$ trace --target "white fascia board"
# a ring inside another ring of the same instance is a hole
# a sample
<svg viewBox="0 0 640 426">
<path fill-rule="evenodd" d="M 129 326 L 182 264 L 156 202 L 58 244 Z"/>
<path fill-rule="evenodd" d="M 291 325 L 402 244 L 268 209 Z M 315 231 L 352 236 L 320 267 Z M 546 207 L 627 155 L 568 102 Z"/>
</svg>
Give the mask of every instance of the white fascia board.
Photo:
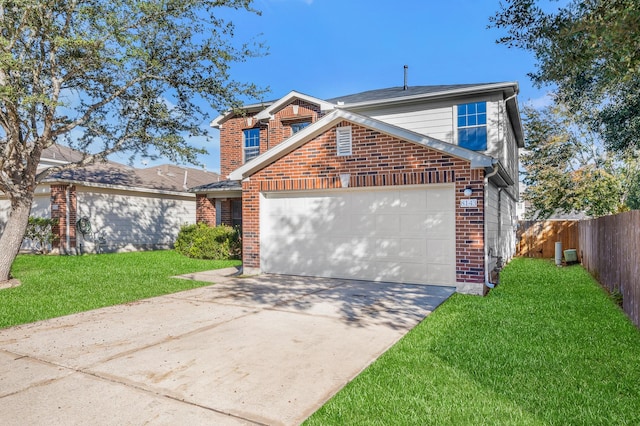
<svg viewBox="0 0 640 426">
<path fill-rule="evenodd" d="M 492 167 L 495 161 L 492 157 L 454 145 L 377 120 L 351 112 L 339 109 L 332 112 L 315 123 L 308 126 L 285 141 L 235 170 L 229 176 L 230 180 L 243 180 L 269 164 L 301 146 L 308 141 L 321 134 L 341 121 L 348 121 L 386 134 L 397 138 L 411 142 L 469 161 L 472 168 L 479 168 Z"/>
<path fill-rule="evenodd" d="M 219 128 L 227 119 L 231 118 L 234 114 L 234 110 L 228 110 L 221 114 L 210 122 L 210 127 L 215 128 Z M 245 105 L 239 108 L 239 110 L 244 110 L 248 112 L 252 112 L 259 111 L 269 106 L 274 102 L 264 102 L 255 104 Z"/>
<path fill-rule="evenodd" d="M 320 106 L 322 111 L 326 111 L 334 109 L 335 105 L 320 99 L 294 91 L 292 91 L 256 115 L 256 119 L 261 120 L 268 119 L 280 109 L 284 107 L 296 99 L 303 100 Z"/>
<path fill-rule="evenodd" d="M 398 104 L 428 99 L 435 99 L 452 97 L 466 95 L 475 95 L 483 93 L 488 93 L 510 89 L 517 94 L 519 91 L 519 86 L 517 82 L 509 82 L 505 83 L 498 83 L 481 85 L 455 89 L 445 91 L 406 96 L 353 103 L 346 103 L 335 107 L 344 109 L 355 108 L 363 108 L 371 106 L 390 104 Z"/>
</svg>

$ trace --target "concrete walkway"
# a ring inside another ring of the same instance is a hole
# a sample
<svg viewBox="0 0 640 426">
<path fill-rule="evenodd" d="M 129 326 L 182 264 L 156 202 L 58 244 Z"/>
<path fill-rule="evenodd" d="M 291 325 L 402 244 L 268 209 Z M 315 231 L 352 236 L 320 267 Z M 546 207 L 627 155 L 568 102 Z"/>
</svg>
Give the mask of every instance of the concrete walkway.
<svg viewBox="0 0 640 426">
<path fill-rule="evenodd" d="M 170 295 L 0 330 L 0 425 L 176 425 L 299 424 L 454 292 L 454 288 L 270 275 L 248 278 L 229 277 L 230 270 L 189 275 L 185 278 L 213 281 L 219 284 Z"/>
</svg>

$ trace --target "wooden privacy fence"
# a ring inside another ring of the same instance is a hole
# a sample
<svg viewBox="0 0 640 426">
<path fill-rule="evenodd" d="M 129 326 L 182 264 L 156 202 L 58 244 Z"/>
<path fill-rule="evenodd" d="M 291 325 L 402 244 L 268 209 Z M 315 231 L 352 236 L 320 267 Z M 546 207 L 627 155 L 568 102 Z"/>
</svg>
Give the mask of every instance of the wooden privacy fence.
<svg viewBox="0 0 640 426">
<path fill-rule="evenodd" d="M 550 220 L 546 221 L 520 221 L 518 226 L 517 237 L 517 248 L 516 252 L 518 256 L 528 257 L 555 258 L 555 243 L 560 240 L 563 249 L 578 249 L 579 244 L 578 225 L 578 221 L 566 220 Z"/>
<path fill-rule="evenodd" d="M 607 216 L 596 219 L 581 221 L 579 225 L 579 234 L 580 244 L 579 253 L 582 257 L 582 264 L 600 283 L 604 287 L 611 292 L 621 292 L 623 300 L 623 309 L 638 328 L 640 325 L 640 211 L 636 210 L 611 216 Z"/>
<path fill-rule="evenodd" d="M 640 211 L 636 210 L 596 219 L 579 221 L 520 221 L 518 228 L 518 240 L 517 255 L 527 257 L 555 258 L 555 242 L 561 241 L 563 249 L 577 249 L 578 258 L 584 266 L 599 283 L 611 293 L 620 292 L 623 300 L 623 309 L 637 327 L 640 327 Z"/>
</svg>

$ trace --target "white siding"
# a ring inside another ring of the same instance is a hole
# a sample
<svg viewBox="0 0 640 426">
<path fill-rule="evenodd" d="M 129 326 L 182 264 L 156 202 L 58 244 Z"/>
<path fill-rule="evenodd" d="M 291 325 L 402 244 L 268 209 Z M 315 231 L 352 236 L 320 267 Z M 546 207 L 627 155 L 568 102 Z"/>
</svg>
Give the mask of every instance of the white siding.
<svg viewBox="0 0 640 426">
<path fill-rule="evenodd" d="M 175 241 L 180 227 L 185 224 L 195 223 L 195 214 L 196 206 L 194 197 L 137 193 L 104 189 L 78 188 L 77 195 L 77 218 L 88 217 L 92 228 L 92 235 L 86 235 L 84 240 L 81 234 L 78 234 L 78 244 L 83 244 L 83 251 L 95 251 L 94 240 L 99 236 L 104 237 L 106 244 L 104 248 L 107 251 L 129 251 L 143 249 L 170 248 Z"/>
<path fill-rule="evenodd" d="M 363 113 L 384 122 L 394 125 L 450 143 L 454 143 L 453 124 L 453 106 L 450 104 L 422 104 L 418 105 L 409 105 L 384 109 L 370 110 Z"/>
<path fill-rule="evenodd" d="M 35 192 L 32 207 L 29 216 L 49 218 L 50 216 L 50 195 L 48 186 L 38 186 Z M 0 197 L 0 234 L 3 230 L 8 220 L 11 208 L 10 201 L 5 197 Z M 29 241 L 24 241 L 21 248 L 23 250 L 29 250 L 33 248 L 33 244 Z"/>
<path fill-rule="evenodd" d="M 497 256 L 502 258 L 503 262 L 507 262 L 514 256 L 516 245 L 515 218 L 516 202 L 507 194 L 505 188 L 501 191 L 491 183 L 488 187 L 488 204 L 485 210 L 486 234 L 487 239 L 486 244 L 487 253 L 491 255 L 489 270 L 492 270 L 496 266 Z"/>
</svg>

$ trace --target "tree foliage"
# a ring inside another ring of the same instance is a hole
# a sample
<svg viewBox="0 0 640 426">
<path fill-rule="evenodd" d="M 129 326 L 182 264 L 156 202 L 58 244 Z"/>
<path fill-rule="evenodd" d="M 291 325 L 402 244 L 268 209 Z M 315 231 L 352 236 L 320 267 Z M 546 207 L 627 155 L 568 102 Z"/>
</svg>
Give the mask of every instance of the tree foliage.
<svg viewBox="0 0 640 426">
<path fill-rule="evenodd" d="M 571 0 L 549 12 L 542 8 L 541 1 L 529 0 L 505 0 L 495 17 L 490 18 L 493 26 L 507 30 L 507 34 L 497 41 L 508 46 L 525 49 L 533 52 L 537 60 L 537 70 L 529 75 L 537 85 L 556 85 L 558 103 L 568 106 L 570 111 L 579 111 L 587 115 L 591 126 L 599 132 L 609 147 L 622 151 L 626 148 L 640 146 L 640 111 L 637 94 L 640 87 L 640 3 L 636 0 Z"/>
<path fill-rule="evenodd" d="M 230 78 L 230 65 L 261 53 L 262 47 L 259 43 L 239 44 L 233 39 L 234 25 L 218 16 L 223 8 L 244 9 L 252 13 L 251 0 L 173 0 L 151 1 L 127 0 L 54 0 L 44 1 L 22 0 L 8 1 L 0 0 L 0 189 L 11 201 L 11 215 L 0 240 L 0 281 L 8 278 L 7 262 L 12 262 L 25 229 L 35 187 L 49 173 L 67 168 L 86 165 L 121 150 L 144 156 L 163 156 L 173 161 L 196 162 L 197 154 L 205 152 L 189 145 L 189 137 L 205 135 L 200 126 L 212 109 L 222 110 L 239 105 L 242 96 L 256 97 L 260 92 L 254 85 L 237 82 Z M 42 151 L 54 143 L 63 141 L 85 154 L 81 161 L 44 170 L 38 169 Z"/>
<path fill-rule="evenodd" d="M 521 164 L 523 168 L 523 182 L 526 187 L 522 197 L 532 205 L 528 211 L 528 216 L 543 219 L 557 213 L 583 213 L 591 217 L 596 217 L 617 212 L 622 209 L 627 191 L 627 163 L 613 158 L 600 148 L 597 136 L 582 122 L 576 122 L 571 115 L 561 108 L 552 106 L 539 110 L 526 106 L 523 111 L 523 124 L 527 137 L 527 149 L 521 154 Z"/>
</svg>

